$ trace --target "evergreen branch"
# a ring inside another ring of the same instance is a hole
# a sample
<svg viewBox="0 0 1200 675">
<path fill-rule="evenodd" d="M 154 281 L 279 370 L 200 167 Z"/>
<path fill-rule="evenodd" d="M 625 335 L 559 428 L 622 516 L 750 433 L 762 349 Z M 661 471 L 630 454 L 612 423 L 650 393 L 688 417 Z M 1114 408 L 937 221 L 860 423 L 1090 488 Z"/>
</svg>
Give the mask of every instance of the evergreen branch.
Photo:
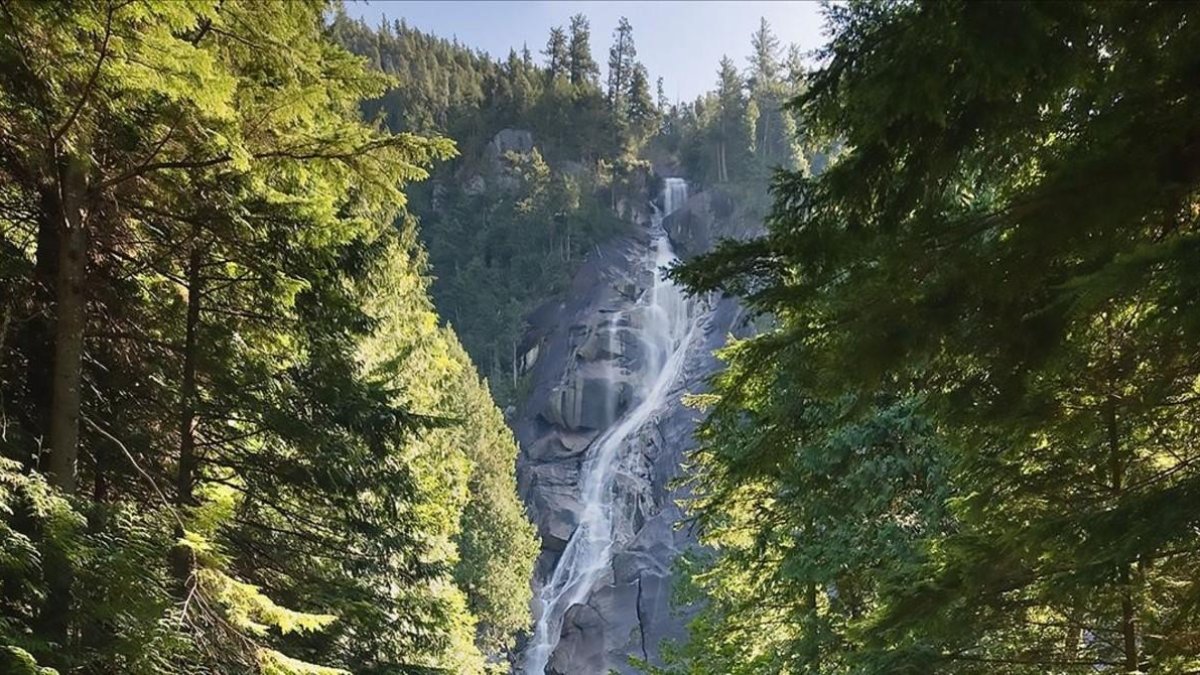
<svg viewBox="0 0 1200 675">
<path fill-rule="evenodd" d="M 25 70 L 30 76 L 40 104 L 37 108 L 37 114 L 47 138 L 52 138 L 52 125 L 49 119 L 47 101 L 48 95 L 44 79 L 39 76 L 39 70 L 33 67 L 29 55 L 29 49 L 22 38 L 15 18 L 10 7 L 11 0 L 0 0 L 0 6 L 8 20 L 11 30 L 9 34 L 17 45 L 20 58 Z"/>
<path fill-rule="evenodd" d="M 249 153 L 251 158 L 260 160 L 275 159 L 286 159 L 303 162 L 319 160 L 347 161 L 368 156 L 378 150 L 397 147 L 412 142 L 406 135 L 397 134 L 371 140 L 344 151 L 323 151 L 319 149 L 290 148 Z M 118 185 L 128 180 L 161 170 L 174 169 L 194 170 L 213 167 L 231 162 L 234 158 L 232 154 L 226 153 L 211 158 L 199 159 L 187 159 L 146 163 L 124 173 L 100 182 L 96 186 L 95 191 L 101 191 Z M 313 139 L 318 146 L 324 144 L 329 147 L 338 147 L 337 138 Z M 410 164 L 406 167 L 412 169 L 417 167 Z"/>
<path fill-rule="evenodd" d="M 939 658 L 946 660 L 1011 665 L 1062 666 L 1105 667 L 1114 667 L 1122 665 L 1120 662 L 1097 659 L 1076 660 L 1061 658 L 1052 658 L 1040 659 L 1036 658 L 1000 657 L 994 657 L 976 656 L 963 653 L 949 653 L 940 655 Z"/>
<path fill-rule="evenodd" d="M 86 103 L 91 96 L 94 89 L 103 64 L 107 58 L 112 29 L 113 18 L 116 8 L 110 0 L 107 5 L 104 34 L 97 59 L 82 92 L 79 99 L 73 107 L 71 112 L 61 127 L 50 136 L 50 148 L 55 147 L 64 135 L 74 123 Z"/>
<path fill-rule="evenodd" d="M 119 447 L 134 468 L 150 486 L 160 499 L 164 507 L 176 522 L 181 530 L 186 530 L 183 520 L 165 494 L 159 487 L 151 475 L 141 466 L 125 444 L 86 415 L 81 415 L 82 419 L 96 431 Z"/>
</svg>

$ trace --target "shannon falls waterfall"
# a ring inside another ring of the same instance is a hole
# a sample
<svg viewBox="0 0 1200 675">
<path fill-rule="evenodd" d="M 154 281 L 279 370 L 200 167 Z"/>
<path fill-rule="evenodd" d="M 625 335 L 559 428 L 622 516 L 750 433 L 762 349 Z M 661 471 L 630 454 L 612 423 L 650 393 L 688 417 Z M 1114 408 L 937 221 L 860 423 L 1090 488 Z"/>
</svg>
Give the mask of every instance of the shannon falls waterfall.
<svg viewBox="0 0 1200 675">
<path fill-rule="evenodd" d="M 533 329 L 522 351 L 534 385 L 516 427 L 523 449 L 520 470 L 522 489 L 544 544 L 535 583 L 535 627 L 517 668 L 526 675 L 629 672 L 628 656 L 655 661 L 660 641 L 683 636 L 683 618 L 670 607 L 671 567 L 675 557 L 691 543 L 689 532 L 675 527 L 682 518 L 672 486 L 699 413 L 680 404 L 682 396 L 703 386 L 703 377 L 713 370 L 712 350 L 722 343 L 733 314 L 723 302 L 713 306 L 687 297 L 663 273 L 676 259 L 666 225 L 672 215 L 690 202 L 685 180 L 669 177 L 636 234 L 596 251 L 580 271 L 566 301 L 546 307 L 529 319 Z"/>
</svg>

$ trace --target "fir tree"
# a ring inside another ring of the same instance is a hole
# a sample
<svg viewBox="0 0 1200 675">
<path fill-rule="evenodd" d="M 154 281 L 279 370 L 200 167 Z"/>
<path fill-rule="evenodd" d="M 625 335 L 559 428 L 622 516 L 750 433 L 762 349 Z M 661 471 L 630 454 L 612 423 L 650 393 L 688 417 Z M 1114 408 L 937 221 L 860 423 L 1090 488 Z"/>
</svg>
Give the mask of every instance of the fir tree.
<svg viewBox="0 0 1200 675">
<path fill-rule="evenodd" d="M 613 43 L 609 51 L 607 93 L 609 105 L 619 123 L 623 123 L 628 118 L 628 93 L 635 69 L 636 49 L 633 40 L 631 25 L 625 17 L 621 17 L 613 36 Z"/>
<path fill-rule="evenodd" d="M 551 30 L 545 50 L 541 52 L 547 57 L 547 68 L 548 76 L 552 81 L 560 77 L 569 77 L 570 56 L 568 51 L 567 38 L 565 31 L 560 27 L 555 27 Z"/>
<path fill-rule="evenodd" d="M 590 43 L 590 23 L 584 14 L 577 14 L 570 17 L 568 50 L 569 64 L 568 69 L 571 83 L 577 86 L 593 84 L 599 76 L 599 67 L 592 55 Z"/>
<path fill-rule="evenodd" d="M 753 122 L 747 116 L 747 101 L 744 91 L 744 81 L 730 58 L 724 57 L 720 63 L 715 101 L 716 105 L 714 135 L 716 156 L 717 180 L 723 182 L 730 181 L 730 169 L 732 165 L 735 176 L 745 168 L 746 156 L 751 150 L 754 141 Z"/>
<path fill-rule="evenodd" d="M 831 42 L 794 105 L 806 129 L 822 130 L 842 153 L 817 177 L 794 171 L 777 176 L 768 234 L 758 241 L 726 244 L 676 271 L 696 292 L 730 292 L 778 321 L 768 332 L 728 350 L 730 369 L 717 383 L 697 460 L 698 513 L 716 557 L 692 577 L 712 603 L 697 624 L 682 672 L 985 673 L 1187 672 L 1200 652 L 1194 632 L 1197 556 L 1196 400 L 1194 239 L 1200 159 L 1195 141 L 1200 108 L 1192 77 L 1200 28 L 1193 5 L 985 5 L 955 2 L 830 7 Z"/>
<path fill-rule="evenodd" d="M 752 36 L 752 53 L 749 59 L 751 65 L 748 80 L 749 95 L 759 114 L 755 132 L 755 146 L 756 154 L 763 164 L 769 165 L 777 158 L 786 158 L 791 138 L 788 132 L 795 130 L 786 128 L 783 119 L 786 113 L 781 109 L 785 95 L 784 84 L 780 75 L 779 40 L 771 31 L 769 24 L 764 18 L 760 22 L 760 27 Z"/>
<path fill-rule="evenodd" d="M 635 62 L 628 86 L 628 90 L 625 98 L 628 107 L 627 114 L 629 125 L 635 140 L 639 144 L 658 130 L 660 115 L 659 110 L 656 106 L 650 90 L 648 73 L 643 65 Z"/>
<path fill-rule="evenodd" d="M 387 79 L 329 40 L 323 3 L 121 3 L 98 0 L 84 3 L 16 3 L 0 10 L 0 313 L 0 411 L 6 437 L 0 460 L 0 664 L 44 664 L 73 672 L 340 673 L 350 667 L 380 672 L 431 669 L 477 674 L 526 622 L 533 535 L 521 513 L 510 474 L 516 448 L 452 335 L 436 326 L 412 221 L 402 213 L 409 185 L 453 152 L 449 142 L 365 124 L 358 109 L 365 99 L 383 95 Z M 436 59 L 395 60 L 392 46 L 437 46 L 400 23 L 358 42 L 375 63 L 406 67 L 407 95 L 427 103 L 404 123 L 435 125 L 449 106 L 481 94 L 471 82 L 451 92 Z M 463 68 L 492 62 L 444 50 Z M 42 468 L 37 453 L 52 430 L 55 440 Z M 512 80 L 519 83 L 531 67 L 519 59 Z M 504 542 L 483 530 L 503 526 Z"/>
</svg>

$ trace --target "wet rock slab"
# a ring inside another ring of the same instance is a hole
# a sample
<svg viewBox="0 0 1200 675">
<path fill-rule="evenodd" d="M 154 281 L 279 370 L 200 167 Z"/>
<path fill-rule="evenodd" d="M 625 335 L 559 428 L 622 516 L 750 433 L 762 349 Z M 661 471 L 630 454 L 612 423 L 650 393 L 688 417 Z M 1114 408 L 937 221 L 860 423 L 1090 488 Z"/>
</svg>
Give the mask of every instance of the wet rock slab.
<svg viewBox="0 0 1200 675">
<path fill-rule="evenodd" d="M 647 318 L 636 308 L 653 277 L 645 268 L 646 237 L 637 234 L 597 250 L 577 273 L 567 300 L 543 308 L 531 316 L 531 328 L 521 352 L 533 354 L 531 391 L 513 421 L 522 449 L 518 464 L 519 485 L 544 544 L 535 585 L 549 577 L 578 521 L 580 474 L 591 442 L 628 409 L 648 360 Z M 702 391 L 706 379 L 719 365 L 710 352 L 722 344 L 740 315 L 735 305 L 723 301 L 707 308 L 703 326 L 686 357 L 678 382 L 653 420 L 629 438 L 616 479 L 615 532 L 611 562 L 586 599 L 566 610 L 557 647 L 551 656 L 546 672 L 576 675 L 635 672 L 627 665 L 630 655 L 657 664 L 661 641 L 682 638 L 688 611 L 671 609 L 672 566 L 679 553 L 695 542 L 689 530 L 677 527 L 681 515 L 673 482 L 690 447 L 699 412 L 681 405 L 682 394 Z"/>
</svg>

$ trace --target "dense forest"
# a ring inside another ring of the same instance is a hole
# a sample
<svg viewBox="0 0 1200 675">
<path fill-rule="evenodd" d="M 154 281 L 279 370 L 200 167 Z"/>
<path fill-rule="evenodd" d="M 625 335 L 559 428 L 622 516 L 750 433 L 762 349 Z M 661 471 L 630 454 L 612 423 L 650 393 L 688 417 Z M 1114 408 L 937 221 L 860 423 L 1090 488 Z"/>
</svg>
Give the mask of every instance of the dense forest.
<svg viewBox="0 0 1200 675">
<path fill-rule="evenodd" d="M 668 175 L 732 202 L 762 236 L 727 241 L 671 269 L 695 296 L 735 298 L 748 313 L 747 334 L 719 352 L 724 368 L 690 401 L 703 421 L 679 486 L 700 547 L 679 557 L 677 601 L 694 618 L 661 664 L 633 663 L 651 675 L 1200 673 L 1200 13 L 1194 3 L 852 2 L 825 6 L 828 42 L 812 57 L 761 22 L 746 62 L 714 63 L 713 90 L 692 101 L 671 101 L 638 57 L 634 26 L 622 19 L 604 50 L 584 14 L 500 59 L 391 19 L 372 27 L 328 0 L 0 0 L 0 673 L 19 675 L 342 675 L 509 673 L 529 625 L 538 537 L 516 492 L 517 444 L 507 424 L 527 385 L 521 350 L 530 312 L 566 294 L 573 275 L 597 247 L 633 231 Z"/>
<path fill-rule="evenodd" d="M 536 544 L 514 488 L 515 442 L 453 332 L 441 326 L 428 295 L 428 261 L 404 208 L 406 188 L 455 151 L 443 137 L 393 133 L 363 121 L 361 105 L 391 84 L 329 38 L 323 2 L 96 2 L 5 2 L 0 7 L 0 327 L 0 673 L 316 673 L 481 672 L 529 621 L 529 580 Z"/>
<path fill-rule="evenodd" d="M 831 38 L 803 94 L 789 103 L 802 128 L 843 150 L 819 176 L 786 171 L 775 176 L 767 236 L 750 243 L 729 243 L 675 271 L 695 291 L 729 292 L 772 319 L 772 328 L 725 350 L 726 369 L 699 403 L 709 410 L 692 468 L 693 512 L 708 550 L 688 561 L 691 598 L 708 600 L 668 673 L 1193 673 L 1200 669 L 1200 359 L 1200 248 L 1200 15 L 1190 3 L 932 3 L 838 4 L 826 8 Z"/>
<path fill-rule="evenodd" d="M 159 673 L 503 672 L 506 654 L 528 622 L 535 538 L 514 491 L 515 443 L 490 395 L 512 404 L 521 382 L 511 354 L 530 308 L 558 295 L 589 249 L 629 227 L 631 203 L 654 186 L 648 155 L 657 152 L 703 180 L 762 186 L 770 166 L 798 167 L 783 103 L 800 77 L 795 49 L 789 71 L 770 58 L 752 83 L 730 61 L 722 64 L 720 89 L 691 104 L 669 104 L 637 59 L 630 24 L 622 22 L 610 50 L 609 79 L 601 83 L 586 16 L 552 30 L 537 63 L 527 49 L 500 61 L 394 22 L 372 28 L 348 18 L 338 3 L 15 2 L 0 4 L 0 431 L 0 663 L 4 672 Z M 496 148 L 495 135 L 500 129 L 537 130 L 525 148 Z M 757 38 L 768 53 L 779 47 L 765 23 Z M 759 136 L 756 110 L 770 111 Z"/>
</svg>

